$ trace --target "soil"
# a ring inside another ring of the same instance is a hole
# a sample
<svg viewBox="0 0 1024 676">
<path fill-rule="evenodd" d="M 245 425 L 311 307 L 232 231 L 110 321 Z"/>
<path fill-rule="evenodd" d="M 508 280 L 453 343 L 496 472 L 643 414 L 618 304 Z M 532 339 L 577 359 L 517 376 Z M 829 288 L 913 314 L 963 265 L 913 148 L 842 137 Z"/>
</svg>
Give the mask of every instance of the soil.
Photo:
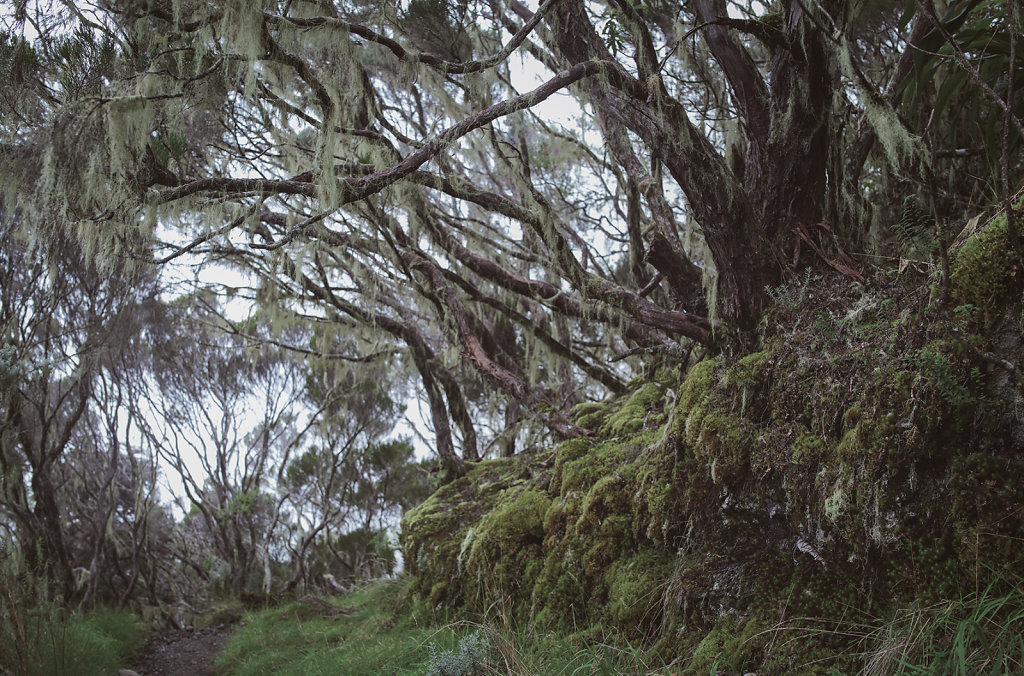
<svg viewBox="0 0 1024 676">
<path fill-rule="evenodd" d="M 214 676 L 213 660 L 222 649 L 227 639 L 235 629 L 236 625 L 219 625 L 221 626 L 191 630 L 169 630 L 154 632 L 132 668 L 139 676 Z"/>
</svg>

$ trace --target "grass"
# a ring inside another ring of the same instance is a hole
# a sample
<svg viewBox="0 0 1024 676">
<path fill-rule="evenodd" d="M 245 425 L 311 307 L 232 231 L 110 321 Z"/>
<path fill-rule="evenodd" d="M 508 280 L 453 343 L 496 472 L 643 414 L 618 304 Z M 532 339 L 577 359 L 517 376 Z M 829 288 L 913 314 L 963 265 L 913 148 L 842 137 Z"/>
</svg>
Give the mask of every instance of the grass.
<svg viewBox="0 0 1024 676">
<path fill-rule="evenodd" d="M 84 613 L 70 611 L 51 597 L 46 581 L 19 566 L 18 557 L 9 555 L 0 541 L 0 674 L 13 676 L 103 674 L 112 674 L 131 660 L 145 644 L 146 628 L 136 617 L 126 611 L 99 609 Z"/>
<path fill-rule="evenodd" d="M 941 673 L 953 676 L 1017 674 L 1024 673 L 1024 590 L 1019 579 L 1009 591 L 995 592 L 996 584 L 960 598 L 928 606 L 918 606 L 898 611 L 890 621 L 866 635 L 864 643 L 868 646 L 863 673 L 867 676 L 883 675 L 894 676 Z"/>
<path fill-rule="evenodd" d="M 233 636 L 217 662 L 219 672 L 236 676 L 252 674 L 380 674 L 429 676 L 534 675 L 556 676 L 709 673 L 683 665 L 670 669 L 639 647 L 611 645 L 594 632 L 567 635 L 514 626 L 500 611 L 474 622 L 424 617 L 402 603 L 409 581 L 381 580 L 356 593 L 328 601 L 310 599 L 246 615 L 246 624 Z M 823 655 L 792 673 L 846 673 L 827 664 L 834 661 L 859 663 L 862 675 L 906 676 L 924 674 L 974 675 L 1024 673 L 1024 586 L 1004 579 L 996 586 L 937 604 L 910 606 L 882 618 L 817 623 L 806 618 L 767 631 L 779 633 L 777 642 L 804 641 L 817 634 L 843 637 L 853 651 L 830 659 Z M 710 673 L 722 666 L 716 663 Z"/>
<path fill-rule="evenodd" d="M 232 636 L 216 663 L 219 672 L 239 676 L 273 673 L 282 675 L 331 674 L 370 674 L 452 676 L 473 676 L 485 674 L 579 676 L 585 674 L 605 675 L 669 673 L 645 662 L 641 650 L 617 647 L 582 637 L 516 630 L 498 618 L 472 622 L 420 616 L 402 603 L 409 583 L 405 580 L 380 580 L 355 593 L 327 601 L 312 599 L 290 603 L 276 608 L 248 613 L 243 626 Z"/>
<path fill-rule="evenodd" d="M 247 613 L 243 626 L 231 637 L 216 663 L 218 670 L 238 676 L 264 674 L 422 674 L 429 657 L 429 646 L 446 650 L 454 649 L 457 644 L 455 627 L 430 628 L 407 616 L 394 617 L 406 586 L 400 582 L 385 580 L 342 598 L 316 602 L 299 601 L 266 610 Z"/>
<path fill-rule="evenodd" d="M 3 607 L 0 617 L 0 672 L 26 676 L 38 674 L 65 675 L 116 673 L 118 668 L 129 662 L 145 642 L 145 629 L 129 612 L 103 610 L 84 615 L 66 613 L 62 608 L 46 605 L 32 609 L 17 609 L 10 606 Z"/>
<path fill-rule="evenodd" d="M 774 648 L 784 650 L 791 644 L 807 643 L 819 638 L 835 638 L 849 646 L 848 652 L 823 655 L 795 667 L 794 673 L 856 674 L 860 676 L 1000 676 L 1010 674 L 1024 674 L 1024 579 L 1003 574 L 985 589 L 965 593 L 959 597 L 930 604 L 916 602 L 880 617 L 867 617 L 859 621 L 849 619 L 795 618 L 761 633 L 771 635 Z M 848 671 L 833 665 L 857 665 Z"/>
</svg>

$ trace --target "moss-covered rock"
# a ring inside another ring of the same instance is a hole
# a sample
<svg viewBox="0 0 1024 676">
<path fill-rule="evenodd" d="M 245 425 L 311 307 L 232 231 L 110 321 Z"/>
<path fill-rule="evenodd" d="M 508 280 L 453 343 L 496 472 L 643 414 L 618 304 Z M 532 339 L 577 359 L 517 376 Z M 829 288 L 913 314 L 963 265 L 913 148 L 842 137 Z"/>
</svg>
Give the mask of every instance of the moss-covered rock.
<svg viewBox="0 0 1024 676">
<path fill-rule="evenodd" d="M 576 424 L 583 428 L 590 429 L 597 429 L 608 415 L 608 406 L 607 402 L 585 402 L 574 407 L 573 414 Z"/>
<path fill-rule="evenodd" d="M 546 493 L 532 488 L 510 487 L 496 502 L 496 506 L 468 530 L 460 551 L 460 561 L 465 575 L 467 588 L 475 593 L 480 606 L 486 607 L 490 599 L 507 597 L 524 598 L 532 591 L 533 583 L 541 568 L 541 547 L 544 537 L 545 517 L 553 501 Z"/>
<path fill-rule="evenodd" d="M 656 382 L 649 382 L 642 385 L 628 396 L 618 410 L 607 418 L 600 430 L 602 435 L 616 437 L 637 432 L 645 426 L 652 426 L 661 424 L 664 419 L 662 408 L 665 397 L 665 388 Z"/>
<path fill-rule="evenodd" d="M 542 483 L 543 467 L 531 461 L 530 455 L 475 463 L 466 475 L 442 487 L 418 507 L 406 513 L 401 524 L 400 538 L 407 569 L 415 577 L 413 592 L 429 599 L 432 605 L 452 605 L 470 602 L 477 585 L 493 581 L 471 579 L 464 564 L 483 529 L 486 542 L 503 544 L 519 538 L 535 540 L 538 547 L 543 534 L 543 518 L 548 506 L 535 487 Z M 530 506 L 525 515 L 515 519 L 485 518 L 493 512 L 507 516 L 512 513 L 511 507 L 525 491 L 529 493 L 520 506 Z M 501 585 L 504 569 L 498 573 L 496 587 Z M 483 549 L 479 549 L 478 561 L 483 559 Z"/>
<path fill-rule="evenodd" d="M 671 553 L 651 549 L 647 549 L 629 558 L 617 562 L 606 574 L 609 590 L 605 616 L 606 625 L 614 628 L 629 641 L 641 641 L 654 635 L 659 631 L 663 621 L 664 598 L 676 559 Z"/>
<path fill-rule="evenodd" d="M 696 363 L 675 384 L 666 376 L 634 383 L 624 396 L 576 408 L 576 419 L 594 433 L 533 454 L 478 464 L 405 517 L 402 538 L 408 568 L 416 577 L 415 593 L 430 603 L 483 611 L 497 602 L 534 626 L 612 637 L 649 649 L 687 673 L 710 673 L 712 668 L 774 673 L 822 673 L 859 668 L 849 635 L 822 629 L 904 604 L 944 598 L 969 581 L 1022 563 L 1015 547 L 1024 537 L 1024 501 L 1018 484 L 1024 463 L 1011 426 L 991 423 L 1014 418 L 1018 402 L 997 403 L 986 376 L 957 338 L 915 304 L 913 319 L 898 304 L 899 298 L 922 299 L 918 290 L 891 295 L 885 288 L 848 291 L 806 289 L 807 298 L 826 299 L 802 313 L 819 313 L 795 332 L 775 314 L 779 332 L 759 351 L 736 358 L 717 357 Z M 1012 289 L 1015 282 L 965 247 L 957 264 L 962 280 L 980 271 L 997 284 L 970 302 L 989 302 L 994 288 Z M 873 298 L 870 312 L 849 312 L 867 294 Z M 971 246 L 994 246 L 997 240 L 982 238 Z M 819 625 L 801 626 L 809 616 Z"/>
</svg>

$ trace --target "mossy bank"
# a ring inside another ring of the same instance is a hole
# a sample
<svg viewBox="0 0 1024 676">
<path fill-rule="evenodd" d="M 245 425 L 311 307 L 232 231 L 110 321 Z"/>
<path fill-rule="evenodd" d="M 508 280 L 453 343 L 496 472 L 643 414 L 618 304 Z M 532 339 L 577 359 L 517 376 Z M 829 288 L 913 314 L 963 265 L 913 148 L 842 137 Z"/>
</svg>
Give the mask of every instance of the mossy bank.
<svg viewBox="0 0 1024 676">
<path fill-rule="evenodd" d="M 776 304 L 762 324 L 761 348 L 748 354 L 708 358 L 692 363 L 667 363 L 618 399 L 579 406 L 576 422 L 593 434 L 505 459 L 481 462 L 404 517 L 401 538 L 414 594 L 432 607 L 482 613 L 500 611 L 537 627 L 639 645 L 686 674 L 729 667 L 765 674 L 854 672 L 872 660 L 873 630 L 907 611 L 985 591 L 1014 594 L 1024 538 L 1022 398 L 1018 377 L 979 355 L 1023 363 L 1021 277 L 1005 243 L 1005 218 L 972 235 L 954 257 L 944 306 L 940 271 L 880 274 L 870 283 L 810 275 L 772 293 Z"/>
</svg>

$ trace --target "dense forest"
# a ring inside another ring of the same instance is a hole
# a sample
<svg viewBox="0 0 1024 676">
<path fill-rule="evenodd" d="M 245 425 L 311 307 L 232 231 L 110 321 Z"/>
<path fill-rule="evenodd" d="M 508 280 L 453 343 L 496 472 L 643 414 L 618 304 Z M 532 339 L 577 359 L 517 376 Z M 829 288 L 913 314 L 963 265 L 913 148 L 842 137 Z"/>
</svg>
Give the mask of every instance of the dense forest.
<svg viewBox="0 0 1024 676">
<path fill-rule="evenodd" d="M 402 674 L 563 673 L 544 661 L 556 648 L 513 649 L 544 634 L 621 656 L 586 673 L 1011 673 L 1023 671 L 1024 596 L 1019 545 L 1024 540 L 1023 207 L 1024 59 L 1017 55 L 1022 16 L 1016 0 L 690 0 L 222 0 L 4 1 L 0 21 L 0 349 L 0 674 L 83 668 L 44 660 L 47 626 L 128 612 L 150 627 L 195 627 L 298 598 L 340 628 L 336 605 L 374 579 L 365 608 L 390 608 L 379 629 L 447 625 L 448 649 L 430 643 Z M 460 636 L 456 616 L 484 628 Z"/>
</svg>

